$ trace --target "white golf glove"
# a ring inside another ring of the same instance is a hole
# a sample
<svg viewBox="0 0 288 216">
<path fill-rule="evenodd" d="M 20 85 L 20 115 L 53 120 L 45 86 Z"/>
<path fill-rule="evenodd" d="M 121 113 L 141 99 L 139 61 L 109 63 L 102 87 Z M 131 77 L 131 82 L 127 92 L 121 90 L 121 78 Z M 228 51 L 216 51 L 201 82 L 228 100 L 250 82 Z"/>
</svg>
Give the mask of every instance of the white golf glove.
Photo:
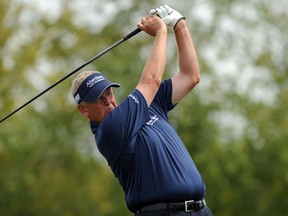
<svg viewBox="0 0 288 216">
<path fill-rule="evenodd" d="M 150 13 L 148 14 L 152 15 L 157 14 L 164 22 L 167 26 L 171 26 L 171 27 L 175 28 L 175 27 L 180 19 L 185 19 L 185 17 L 183 16 L 177 11 L 173 9 L 167 5 L 163 5 L 165 6 L 160 6 L 159 8 L 150 10 Z"/>
</svg>

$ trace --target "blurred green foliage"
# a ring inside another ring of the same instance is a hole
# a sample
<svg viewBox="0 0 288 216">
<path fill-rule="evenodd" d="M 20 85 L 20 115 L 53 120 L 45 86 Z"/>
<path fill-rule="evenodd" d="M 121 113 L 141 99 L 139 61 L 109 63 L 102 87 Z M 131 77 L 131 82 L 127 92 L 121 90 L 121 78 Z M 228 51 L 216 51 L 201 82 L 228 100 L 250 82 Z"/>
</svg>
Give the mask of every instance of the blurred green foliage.
<svg viewBox="0 0 288 216">
<path fill-rule="evenodd" d="M 205 1 L 164 1 L 185 15 L 197 50 L 202 79 L 196 89 L 180 103 L 170 115 L 171 120 L 177 129 L 202 174 L 207 186 L 206 200 L 215 215 L 229 216 L 252 215 L 282 215 L 288 211 L 287 203 L 288 181 L 287 167 L 288 163 L 288 80 L 287 73 L 288 69 L 287 4 L 284 0 L 278 1 L 277 5 L 269 1 Z M 0 124 L 0 214 L 5 216 L 62 215 L 68 216 L 77 215 L 117 216 L 132 215 L 127 209 L 124 199 L 124 194 L 105 161 L 96 148 L 87 120 L 78 113 L 69 92 L 73 76 Z M 128 4 L 124 1 L 105 1 L 105 3 L 85 3 L 77 1 L 59 1 L 54 5 L 38 7 L 35 2 L 9 1 L 5 0 L 0 3 L 1 32 L 0 37 L 0 110 L 1 118 L 6 115 L 92 57 L 136 28 L 136 24 L 150 9 L 165 3 L 161 1 L 134 1 Z M 153 39 L 142 32 L 108 53 L 85 68 L 103 71 L 109 79 L 121 83 L 122 88 L 115 93 L 119 103 L 136 85 L 150 50 Z M 177 71 L 177 52 L 172 30 L 169 34 L 169 45 L 167 55 L 166 78 Z"/>
</svg>

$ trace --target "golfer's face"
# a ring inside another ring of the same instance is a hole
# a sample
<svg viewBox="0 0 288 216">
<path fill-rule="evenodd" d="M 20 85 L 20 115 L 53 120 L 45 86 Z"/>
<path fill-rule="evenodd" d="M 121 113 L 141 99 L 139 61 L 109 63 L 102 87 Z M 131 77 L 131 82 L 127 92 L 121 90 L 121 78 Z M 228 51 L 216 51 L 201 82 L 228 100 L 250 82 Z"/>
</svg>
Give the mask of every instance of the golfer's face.
<svg viewBox="0 0 288 216">
<path fill-rule="evenodd" d="M 117 105 L 113 92 L 111 87 L 105 90 L 97 101 L 89 103 L 86 103 L 85 106 L 87 111 L 87 115 L 91 120 L 99 123 L 103 121 L 110 111 L 111 112 Z"/>
</svg>

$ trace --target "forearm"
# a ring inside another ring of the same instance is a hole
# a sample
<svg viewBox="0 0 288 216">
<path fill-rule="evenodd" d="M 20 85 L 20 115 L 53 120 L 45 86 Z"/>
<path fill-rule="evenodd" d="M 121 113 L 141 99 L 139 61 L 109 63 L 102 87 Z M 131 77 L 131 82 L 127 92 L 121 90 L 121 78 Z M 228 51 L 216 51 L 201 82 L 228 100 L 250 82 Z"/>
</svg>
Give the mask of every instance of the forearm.
<svg viewBox="0 0 288 216">
<path fill-rule="evenodd" d="M 165 69 L 166 59 L 167 36 L 167 29 L 166 27 L 160 31 L 156 34 L 154 43 L 153 48 L 149 57 L 142 72 L 142 74 L 139 82 L 136 88 L 142 93 L 145 98 L 148 105 L 149 106 L 153 100 L 155 95 L 156 94 L 161 83 L 162 77 Z"/>
<path fill-rule="evenodd" d="M 198 65 L 198 61 L 194 45 L 188 28 L 186 24 L 186 21 L 182 19 L 178 23 L 174 29 L 177 45 L 178 46 L 179 62 L 180 73 L 187 75 L 192 78 L 195 82 L 199 82 L 200 78 L 200 74 Z"/>
<path fill-rule="evenodd" d="M 163 29 L 156 35 L 152 51 L 145 65 L 144 69 L 142 73 L 142 79 L 149 80 L 153 80 L 161 82 L 165 67 L 166 61 L 166 57 L 167 37 L 167 29 Z"/>
</svg>

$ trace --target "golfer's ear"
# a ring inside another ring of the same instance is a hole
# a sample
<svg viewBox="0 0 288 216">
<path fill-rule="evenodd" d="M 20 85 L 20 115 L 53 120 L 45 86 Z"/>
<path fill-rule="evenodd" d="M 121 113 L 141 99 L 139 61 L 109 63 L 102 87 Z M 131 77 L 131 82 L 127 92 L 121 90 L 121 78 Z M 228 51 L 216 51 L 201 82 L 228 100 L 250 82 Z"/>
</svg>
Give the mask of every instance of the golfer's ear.
<svg viewBox="0 0 288 216">
<path fill-rule="evenodd" d="M 89 115 L 87 108 L 84 106 L 79 104 L 78 103 L 77 108 L 82 114 L 83 115 L 86 117 L 90 116 Z"/>
</svg>

